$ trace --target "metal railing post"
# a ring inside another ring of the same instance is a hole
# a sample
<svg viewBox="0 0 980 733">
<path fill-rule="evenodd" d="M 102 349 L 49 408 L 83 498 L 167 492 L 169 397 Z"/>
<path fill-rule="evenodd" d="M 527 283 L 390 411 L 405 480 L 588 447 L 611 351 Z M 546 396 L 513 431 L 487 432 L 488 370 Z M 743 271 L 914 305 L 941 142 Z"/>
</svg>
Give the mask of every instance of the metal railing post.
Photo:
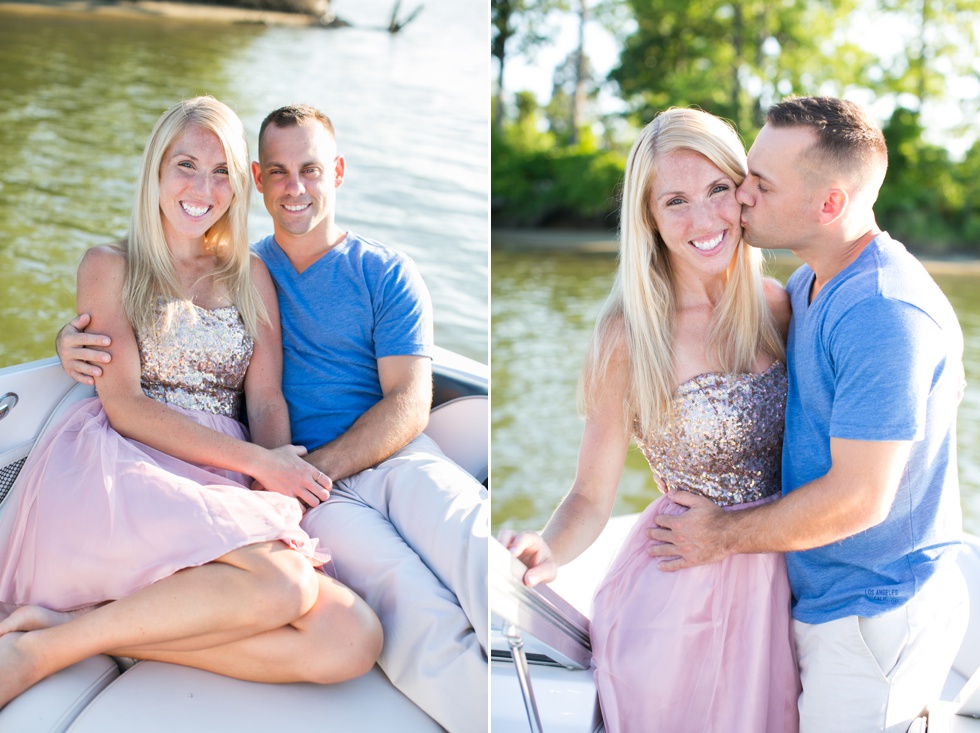
<svg viewBox="0 0 980 733">
<path fill-rule="evenodd" d="M 532 689 L 526 656 L 524 650 L 524 642 L 519 629 L 512 624 L 505 623 L 502 628 L 502 632 L 510 647 L 525 706 L 531 733 L 542 733 L 542 728 L 534 694 Z"/>
</svg>

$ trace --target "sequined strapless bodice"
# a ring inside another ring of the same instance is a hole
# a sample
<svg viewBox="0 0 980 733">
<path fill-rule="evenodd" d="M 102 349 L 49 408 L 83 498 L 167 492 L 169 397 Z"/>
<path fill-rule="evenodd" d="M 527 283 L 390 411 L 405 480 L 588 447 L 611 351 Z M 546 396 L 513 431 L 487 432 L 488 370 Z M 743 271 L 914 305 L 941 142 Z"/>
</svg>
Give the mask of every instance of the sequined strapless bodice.
<svg viewBox="0 0 980 733">
<path fill-rule="evenodd" d="M 200 410 L 237 419 L 241 405 L 242 386 L 253 348 L 253 340 L 247 332 L 236 308 L 232 306 L 211 310 L 181 305 L 173 309 L 172 324 L 164 333 L 137 333 L 141 364 L 141 385 L 145 394 L 156 400 L 189 409 Z M 157 310 L 162 317 L 166 307 L 162 302 Z"/>
<path fill-rule="evenodd" d="M 665 488 L 686 490 L 706 496 L 722 507 L 758 500 L 780 492 L 782 443 L 787 387 L 785 364 L 777 362 L 762 374 L 705 374 L 684 382 L 674 393 L 672 419 L 659 433 L 647 439 L 640 436 L 633 437 Z"/>
</svg>

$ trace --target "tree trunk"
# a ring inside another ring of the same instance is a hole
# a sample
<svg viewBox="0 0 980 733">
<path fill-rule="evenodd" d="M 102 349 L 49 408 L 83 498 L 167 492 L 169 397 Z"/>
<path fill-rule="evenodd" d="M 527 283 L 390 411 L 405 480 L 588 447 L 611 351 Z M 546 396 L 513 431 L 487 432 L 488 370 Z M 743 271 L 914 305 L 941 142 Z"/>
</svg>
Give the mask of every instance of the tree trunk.
<svg viewBox="0 0 980 733">
<path fill-rule="evenodd" d="M 501 47 L 501 52 L 498 58 L 498 76 L 496 93 L 495 97 L 494 126 L 498 133 L 502 131 L 504 112 L 504 58 L 503 47 Z"/>
<path fill-rule="evenodd" d="M 492 4 L 492 23 L 496 32 L 491 44 L 491 55 L 498 60 L 497 87 L 495 97 L 495 106 L 493 124 L 496 132 L 502 132 L 504 116 L 504 79 L 506 52 L 506 46 L 513 33 L 511 25 L 511 17 L 513 13 L 513 4 L 504 0 Z"/>
<path fill-rule="evenodd" d="M 578 12 L 579 16 L 578 43 L 576 54 L 575 86 L 571 101 L 570 126 L 570 133 L 569 144 L 573 146 L 577 145 L 579 140 L 579 128 L 581 124 L 582 112 L 586 101 L 587 61 L 584 49 L 584 32 L 587 19 L 587 0 L 580 0 Z"/>
<path fill-rule="evenodd" d="M 742 3 L 737 0 L 733 4 L 732 39 L 735 55 L 732 72 L 730 95 L 730 102 L 737 126 L 742 130 L 748 119 L 748 115 L 743 113 L 741 102 L 742 98 L 739 74 L 740 70 L 744 63 L 744 37 L 745 33 Z"/>
</svg>

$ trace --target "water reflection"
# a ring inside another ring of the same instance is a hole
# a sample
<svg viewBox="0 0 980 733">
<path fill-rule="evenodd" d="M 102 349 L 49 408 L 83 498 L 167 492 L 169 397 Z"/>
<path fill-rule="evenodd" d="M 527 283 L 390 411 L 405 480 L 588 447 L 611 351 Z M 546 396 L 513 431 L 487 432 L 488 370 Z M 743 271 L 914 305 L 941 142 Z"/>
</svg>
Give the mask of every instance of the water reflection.
<svg viewBox="0 0 980 733">
<path fill-rule="evenodd" d="M 220 71 L 223 52 L 213 42 L 213 31 L 171 25 L 83 19 L 62 16 L 5 14 L 0 27 L 0 68 L 3 80 L 0 90 L 0 156 L 4 168 L 0 181 L 0 365 L 51 354 L 55 329 L 74 308 L 74 272 L 82 252 L 90 246 L 119 236 L 127 227 L 138 158 L 154 121 L 161 111 L 185 94 L 192 78 L 221 98 L 227 88 L 213 71 Z M 149 84 L 147 77 L 160 74 L 166 57 L 166 84 Z M 235 31 L 243 43 L 255 32 L 242 28 Z M 194 53 L 172 53 L 186 44 Z"/>
<path fill-rule="evenodd" d="M 540 528 L 573 482 L 583 423 L 576 411 L 578 373 L 596 316 L 613 280 L 615 256 L 556 251 L 511 251 L 494 248 L 491 259 L 493 269 L 491 331 L 493 401 L 491 441 L 494 531 L 502 527 Z M 964 333 L 968 388 L 960 408 L 958 424 L 958 459 L 966 529 L 980 535 L 980 268 L 970 265 L 946 264 L 933 274 L 956 310 Z M 641 511 L 657 494 L 648 467 L 636 448 L 630 450 L 613 512 L 617 513 Z M 795 258 L 770 262 L 770 272 L 783 283 L 798 263 Z"/>
</svg>

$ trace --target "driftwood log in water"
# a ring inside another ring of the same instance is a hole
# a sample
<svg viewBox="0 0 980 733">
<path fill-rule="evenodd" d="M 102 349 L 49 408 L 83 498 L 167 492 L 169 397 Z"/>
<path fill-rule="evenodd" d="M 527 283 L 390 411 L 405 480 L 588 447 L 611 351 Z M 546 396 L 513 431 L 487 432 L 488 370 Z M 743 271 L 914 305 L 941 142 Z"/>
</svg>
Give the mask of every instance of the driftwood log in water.
<svg viewBox="0 0 980 733">
<path fill-rule="evenodd" d="M 332 28 L 349 27 L 354 25 L 335 15 L 331 6 L 331 0 L 204 0 L 207 4 L 248 10 L 269 11 L 302 15 L 312 18 L 322 26 Z M 420 5 L 403 17 L 399 18 L 401 0 L 394 0 L 389 22 L 387 26 L 370 26 L 371 29 L 386 30 L 392 34 L 396 34 L 418 16 L 424 7 Z M 201 0 L 174 0 L 179 3 L 198 4 Z"/>
<path fill-rule="evenodd" d="M 209 4 L 249 9 L 293 13 L 307 15 L 325 21 L 330 21 L 333 17 L 331 9 L 331 0 L 209 0 Z M 180 0 L 191 2 L 194 0 Z"/>
<path fill-rule="evenodd" d="M 138 18 L 150 20 L 160 16 L 190 20 L 204 19 L 249 24 L 315 26 L 326 28 L 354 27 L 396 34 L 417 18 L 424 8 L 420 4 L 400 18 L 400 0 L 394 0 L 389 19 L 379 18 L 377 24 L 352 23 L 333 14 L 332 0 L 0 0 L 0 6 L 16 12 L 78 12 Z"/>
<path fill-rule="evenodd" d="M 416 17 L 420 13 L 424 6 L 420 5 L 411 12 L 403 19 L 398 19 L 398 14 L 401 0 L 395 0 L 388 28 L 389 33 L 397 33 Z"/>
</svg>

